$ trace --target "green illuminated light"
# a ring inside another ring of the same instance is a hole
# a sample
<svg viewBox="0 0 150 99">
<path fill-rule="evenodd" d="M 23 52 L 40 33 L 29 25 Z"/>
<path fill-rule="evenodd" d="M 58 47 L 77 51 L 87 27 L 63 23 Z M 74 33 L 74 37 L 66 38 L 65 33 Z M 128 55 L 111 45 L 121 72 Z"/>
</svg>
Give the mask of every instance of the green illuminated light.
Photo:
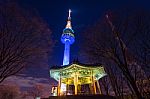
<svg viewBox="0 0 150 99">
<path fill-rule="evenodd" d="M 106 74 L 103 67 L 101 66 L 96 67 L 94 66 L 87 66 L 89 67 L 79 65 L 77 64 L 74 64 L 70 65 L 70 66 L 58 69 L 51 69 L 50 72 L 50 76 L 56 80 L 59 81 L 60 76 L 62 79 L 62 83 L 67 84 L 73 84 L 74 82 L 74 78 L 75 74 L 78 75 L 78 83 L 81 84 L 86 84 L 91 83 L 91 77 L 93 74 L 94 80 L 98 80 L 104 76 L 106 75 Z"/>
</svg>

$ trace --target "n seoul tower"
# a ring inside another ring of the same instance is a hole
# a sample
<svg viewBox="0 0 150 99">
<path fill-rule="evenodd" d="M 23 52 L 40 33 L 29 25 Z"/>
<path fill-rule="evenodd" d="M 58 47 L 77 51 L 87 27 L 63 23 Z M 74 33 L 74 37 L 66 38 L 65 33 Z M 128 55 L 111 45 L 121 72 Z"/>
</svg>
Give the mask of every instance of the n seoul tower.
<svg viewBox="0 0 150 99">
<path fill-rule="evenodd" d="M 66 27 L 65 28 L 63 31 L 61 38 L 61 41 L 64 45 L 65 43 L 64 54 L 63 61 L 63 65 L 68 65 L 69 64 L 70 54 L 70 45 L 74 43 L 75 39 L 74 32 L 71 25 L 71 11 L 69 8 L 69 13 Z"/>
</svg>

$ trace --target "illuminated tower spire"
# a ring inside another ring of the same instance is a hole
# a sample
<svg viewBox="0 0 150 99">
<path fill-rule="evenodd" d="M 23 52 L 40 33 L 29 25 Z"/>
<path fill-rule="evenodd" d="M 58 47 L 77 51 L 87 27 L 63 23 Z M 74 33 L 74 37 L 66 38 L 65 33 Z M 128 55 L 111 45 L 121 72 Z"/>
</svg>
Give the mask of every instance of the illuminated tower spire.
<svg viewBox="0 0 150 99">
<path fill-rule="evenodd" d="M 71 10 L 69 8 L 69 13 L 67 23 L 66 28 L 72 29 L 71 22 Z"/>
<path fill-rule="evenodd" d="M 69 64 L 70 52 L 70 45 L 74 43 L 75 39 L 74 35 L 74 31 L 72 30 L 71 21 L 71 11 L 69 8 L 69 13 L 66 27 L 63 31 L 61 38 L 61 41 L 64 45 L 65 43 L 64 54 L 63 61 L 63 65 L 68 65 Z"/>
</svg>

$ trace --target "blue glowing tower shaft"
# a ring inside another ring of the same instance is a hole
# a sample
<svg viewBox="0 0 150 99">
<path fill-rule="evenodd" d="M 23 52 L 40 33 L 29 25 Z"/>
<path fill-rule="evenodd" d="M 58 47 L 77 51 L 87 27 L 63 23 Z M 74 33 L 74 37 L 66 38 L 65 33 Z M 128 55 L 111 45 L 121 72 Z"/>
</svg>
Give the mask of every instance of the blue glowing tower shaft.
<svg viewBox="0 0 150 99">
<path fill-rule="evenodd" d="M 68 65 L 69 64 L 70 52 L 70 44 L 71 43 L 67 42 L 65 44 L 64 56 L 63 61 L 63 65 Z"/>
<path fill-rule="evenodd" d="M 69 65 L 70 53 L 70 45 L 74 43 L 75 39 L 74 35 L 74 31 L 72 30 L 71 21 L 71 15 L 70 17 L 71 10 L 69 10 L 69 14 L 66 27 L 63 31 L 63 33 L 61 37 L 61 41 L 64 45 L 65 43 L 64 54 L 63 61 L 63 65 Z"/>
</svg>

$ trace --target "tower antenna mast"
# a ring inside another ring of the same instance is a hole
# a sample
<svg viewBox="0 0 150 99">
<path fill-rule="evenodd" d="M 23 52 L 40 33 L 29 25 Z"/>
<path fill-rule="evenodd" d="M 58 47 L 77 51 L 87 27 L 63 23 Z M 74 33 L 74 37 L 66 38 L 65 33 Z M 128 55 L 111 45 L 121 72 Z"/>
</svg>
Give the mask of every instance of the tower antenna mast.
<svg viewBox="0 0 150 99">
<path fill-rule="evenodd" d="M 69 17 L 71 17 L 71 12 L 72 12 L 70 8 L 69 10 Z"/>
</svg>

